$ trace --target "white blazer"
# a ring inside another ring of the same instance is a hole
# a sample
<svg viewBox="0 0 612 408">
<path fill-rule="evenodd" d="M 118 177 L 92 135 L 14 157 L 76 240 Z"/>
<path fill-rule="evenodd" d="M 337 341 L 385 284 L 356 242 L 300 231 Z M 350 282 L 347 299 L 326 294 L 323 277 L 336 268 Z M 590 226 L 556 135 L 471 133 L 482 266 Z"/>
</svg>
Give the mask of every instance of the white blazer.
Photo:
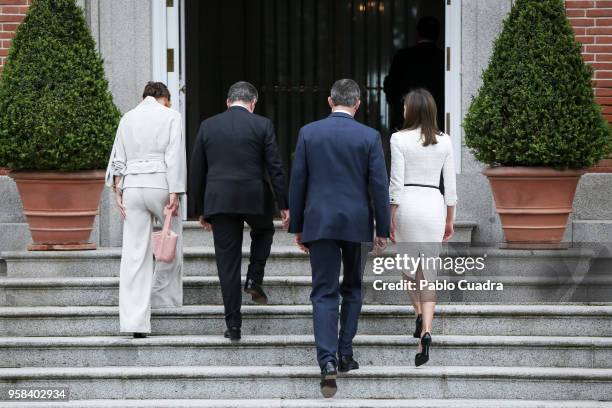
<svg viewBox="0 0 612 408">
<path fill-rule="evenodd" d="M 405 198 L 403 194 L 405 184 L 418 184 L 438 186 L 441 172 L 444 178 L 444 201 L 447 206 L 455 206 L 457 201 L 456 184 L 456 177 L 454 165 L 452 141 L 448 135 L 442 134 L 437 137 L 438 144 L 424 146 L 420 129 L 399 131 L 393 134 L 390 141 L 391 148 L 390 203 L 401 205 L 401 201 Z"/>
<path fill-rule="evenodd" d="M 118 127 L 106 174 L 106 185 L 113 186 L 113 176 L 123 176 L 122 184 L 118 188 L 144 187 L 168 189 L 169 193 L 177 193 L 181 194 L 186 192 L 186 161 L 185 140 L 182 131 L 181 116 L 179 112 L 168 108 L 157 102 L 155 98 L 148 96 L 137 106 L 122 117 Z"/>
</svg>

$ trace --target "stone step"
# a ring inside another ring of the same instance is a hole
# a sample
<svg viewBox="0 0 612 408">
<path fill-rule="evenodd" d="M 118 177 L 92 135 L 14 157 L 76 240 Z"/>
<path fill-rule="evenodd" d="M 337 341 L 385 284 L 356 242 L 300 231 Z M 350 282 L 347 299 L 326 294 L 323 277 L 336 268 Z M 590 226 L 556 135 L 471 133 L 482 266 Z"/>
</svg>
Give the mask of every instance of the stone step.
<svg viewBox="0 0 612 408">
<path fill-rule="evenodd" d="M 483 335 L 612 336 L 612 305 L 495 305 L 485 304 L 471 305 L 453 304 L 437 306 L 434 324 L 434 335 Z M 69 307 L 0 307 L 0 336 L 85 336 L 116 335 L 119 329 L 118 308 L 113 306 L 73 306 Z M 243 334 L 248 335 L 267 335 L 312 334 L 312 310 L 310 305 L 282 305 L 252 306 L 243 306 Z M 225 329 L 223 306 L 186 306 L 179 308 L 153 310 L 152 317 L 152 332 L 159 335 L 220 334 Z M 373 305 L 364 305 L 360 319 L 359 334 L 412 333 L 415 315 L 409 306 Z"/>
<path fill-rule="evenodd" d="M 202 228 L 197 221 L 185 221 L 183 224 L 183 232 L 184 246 L 189 247 L 202 247 L 206 246 L 213 247 L 213 241 L 212 232 L 207 231 Z M 457 221 L 455 224 L 455 234 L 453 237 L 452 242 L 470 243 L 472 240 L 472 234 L 478 223 L 467 221 Z M 295 236 L 283 230 L 281 221 L 274 221 L 275 227 L 274 244 L 283 246 L 288 245 L 294 245 Z M 250 246 L 250 227 L 245 223 L 243 238 L 243 246 Z"/>
<path fill-rule="evenodd" d="M 60 408 L 67 407 L 90 408 L 234 408 L 450 408 L 594 408 L 610 408 L 612 403 L 604 401 L 551 400 L 491 399 L 380 399 L 373 400 L 359 399 L 320 399 L 246 399 L 242 400 L 180 399 L 149 399 L 111 400 L 107 399 L 87 400 L 74 400 L 66 402 L 49 401 L 45 402 L 28 402 L 28 408 Z M 24 402 L 4 402 L 3 408 L 24 408 Z"/>
<path fill-rule="evenodd" d="M 126 366 L 190 366 L 197 365 L 208 366 L 229 365 L 234 366 L 269 365 L 309 366 L 315 364 L 314 338 L 310 335 L 281 335 L 257 336 L 245 335 L 240 342 L 230 342 L 222 336 L 153 336 L 143 339 L 116 336 L 84 337 L 0 337 L 0 367 L 63 367 Z M 494 336 L 434 336 L 430 364 L 438 366 L 498 366 L 612 368 L 612 337 Z M 358 335 L 354 341 L 355 358 L 364 366 L 413 366 L 418 339 L 404 335 Z"/>
<path fill-rule="evenodd" d="M 72 400 L 101 398 L 132 399 L 159 399 L 176 397 L 208 399 L 225 398 L 229 395 L 236 399 L 279 398 L 297 399 L 308 398 L 319 398 L 319 367 L 269 366 L 203 366 L 121 367 L 33 367 L 0 369 L 0 388 L 13 387 L 69 387 Z M 375 366 L 365 367 L 340 376 L 337 398 L 361 398 L 366 394 L 369 399 L 446 398 L 495 399 L 518 395 L 525 399 L 588 400 L 612 400 L 612 369 L 571 368 L 495 367 L 454 366 L 442 367 L 430 365 L 417 368 L 402 366 Z"/>
<path fill-rule="evenodd" d="M 542 276 L 566 280 L 579 280 L 589 275 L 589 270 L 594 253 L 590 249 L 574 248 L 563 250 L 507 250 L 489 247 L 471 247 L 461 244 L 442 249 L 441 257 L 449 256 L 454 259 L 470 257 L 483 257 L 485 268 L 479 271 L 474 269 L 468 274 L 476 276 Z M 121 248 L 102 248 L 94 251 L 70 251 L 66 252 L 50 251 L 8 251 L 0 254 L 6 264 L 6 276 L 39 278 L 44 277 L 94 277 L 119 276 Z M 273 246 L 266 268 L 266 276 L 309 276 L 311 272 L 307 256 L 295 246 Z M 213 247 L 196 248 L 187 246 L 184 250 L 184 274 L 190 276 L 217 276 L 217 270 Z M 389 246 L 385 254 L 392 257 L 404 249 L 400 246 Z M 249 252 L 248 248 L 243 248 L 243 260 L 242 270 L 246 272 Z M 365 276 L 374 276 L 371 257 L 365 271 Z M 399 272 L 387 272 L 399 276 Z"/>
<path fill-rule="evenodd" d="M 439 277 L 440 281 L 444 279 L 457 284 L 460 279 L 473 283 L 483 283 L 489 281 L 503 284 L 503 290 L 446 290 L 438 291 L 438 303 L 462 302 L 514 304 L 521 303 L 562 302 L 603 302 L 611 300 L 612 288 L 612 276 L 597 276 L 589 277 L 577 282 L 567 282 L 560 278 L 547 277 L 497 276 L 483 277 Z M 40 278 L 0 278 L 0 306 L 110 306 L 118 304 L 119 277 L 44 277 Z M 264 285 L 271 304 L 310 304 L 311 276 L 271 276 L 265 277 Z M 221 290 L 218 278 L 214 276 L 185 276 L 184 281 L 184 305 L 214 304 L 222 304 Z M 398 282 L 400 278 L 376 280 L 374 276 L 367 276 L 363 286 L 364 304 L 393 304 L 400 305 L 408 303 L 408 295 L 405 290 L 393 290 L 385 289 L 381 282 Z M 249 295 L 243 295 L 245 304 L 254 304 Z"/>
</svg>

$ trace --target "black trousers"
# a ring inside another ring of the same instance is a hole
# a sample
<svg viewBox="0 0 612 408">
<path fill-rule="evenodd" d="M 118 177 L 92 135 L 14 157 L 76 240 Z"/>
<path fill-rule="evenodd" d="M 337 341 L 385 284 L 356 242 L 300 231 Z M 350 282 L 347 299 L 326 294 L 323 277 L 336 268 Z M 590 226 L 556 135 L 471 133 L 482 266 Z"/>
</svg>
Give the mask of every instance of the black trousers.
<svg viewBox="0 0 612 408">
<path fill-rule="evenodd" d="M 252 279 L 259 284 L 263 282 L 265 266 L 271 250 L 274 232 L 273 217 L 269 215 L 235 214 L 219 214 L 211 217 L 216 261 L 221 287 L 225 311 L 225 318 L 227 327 L 241 327 L 241 305 L 242 301 L 241 270 L 243 233 L 245 221 L 251 228 L 250 260 L 246 279 Z"/>
</svg>

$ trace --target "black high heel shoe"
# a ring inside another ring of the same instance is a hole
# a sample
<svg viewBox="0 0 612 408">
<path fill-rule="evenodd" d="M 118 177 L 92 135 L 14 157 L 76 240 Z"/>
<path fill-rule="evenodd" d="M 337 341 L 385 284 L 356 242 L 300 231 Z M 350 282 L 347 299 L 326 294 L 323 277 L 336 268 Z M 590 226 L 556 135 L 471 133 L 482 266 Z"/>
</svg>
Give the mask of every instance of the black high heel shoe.
<svg viewBox="0 0 612 408">
<path fill-rule="evenodd" d="M 418 367 L 428 362 L 429 358 L 429 350 L 432 340 L 430 333 L 426 332 L 421 339 L 422 352 L 416 354 L 415 359 L 415 366 Z"/>
<path fill-rule="evenodd" d="M 420 338 L 420 337 L 422 330 L 422 314 L 418 314 L 416 320 L 416 327 L 414 332 L 413 335 L 414 338 Z"/>
</svg>

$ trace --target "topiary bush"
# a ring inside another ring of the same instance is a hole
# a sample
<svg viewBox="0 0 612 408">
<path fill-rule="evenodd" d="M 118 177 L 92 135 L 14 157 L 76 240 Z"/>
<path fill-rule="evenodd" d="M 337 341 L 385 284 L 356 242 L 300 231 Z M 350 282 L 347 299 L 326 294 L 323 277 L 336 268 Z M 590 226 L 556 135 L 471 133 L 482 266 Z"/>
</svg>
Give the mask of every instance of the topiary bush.
<svg viewBox="0 0 612 408">
<path fill-rule="evenodd" d="M 492 56 L 483 76 L 483 84 L 473 101 L 464 120 L 465 140 L 478 160 L 492 166 L 543 166 L 561 169 L 590 167 L 606 156 L 611 147 L 610 127 L 602 116 L 600 107 L 596 104 L 592 88 L 592 70 L 582 59 L 581 46 L 576 40 L 571 26 L 566 16 L 563 0 L 517 0 L 505 22 L 501 33 L 495 42 Z"/>
<path fill-rule="evenodd" d="M 102 59 L 97 51 L 82 11 L 73 0 L 35 0 L 17 31 L 0 79 L 0 165 L 15 170 L 49 170 L 72 171 L 104 168 L 113 143 L 114 134 L 121 114 L 114 104 L 105 78 Z"/>
</svg>

